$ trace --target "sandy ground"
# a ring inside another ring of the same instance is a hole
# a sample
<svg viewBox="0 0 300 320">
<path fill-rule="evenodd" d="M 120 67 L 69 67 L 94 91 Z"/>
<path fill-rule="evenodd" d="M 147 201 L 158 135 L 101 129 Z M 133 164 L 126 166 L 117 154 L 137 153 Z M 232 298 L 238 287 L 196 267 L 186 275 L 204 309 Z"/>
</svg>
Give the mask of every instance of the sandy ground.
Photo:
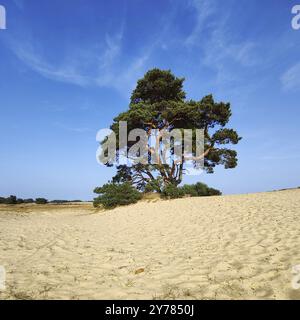
<svg viewBox="0 0 300 320">
<path fill-rule="evenodd" d="M 69 206 L 0 206 L 0 264 L 6 268 L 6 290 L 0 291 L 0 299 L 189 299 L 300 299 L 300 289 L 296 290 L 292 288 L 292 266 L 300 263 L 300 190 L 289 190 L 277 192 L 216 197 L 182 199 L 166 201 L 145 201 L 137 204 L 108 211 L 97 211 L 89 204 Z"/>
</svg>

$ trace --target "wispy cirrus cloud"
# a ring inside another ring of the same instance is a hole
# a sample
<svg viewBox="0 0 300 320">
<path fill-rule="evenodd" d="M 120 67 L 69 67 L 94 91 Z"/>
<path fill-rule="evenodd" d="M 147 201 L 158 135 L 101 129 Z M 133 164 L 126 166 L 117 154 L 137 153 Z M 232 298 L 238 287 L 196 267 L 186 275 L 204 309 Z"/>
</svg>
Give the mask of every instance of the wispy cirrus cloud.
<svg viewBox="0 0 300 320">
<path fill-rule="evenodd" d="M 156 36 L 144 43 L 138 51 L 127 61 L 121 61 L 124 41 L 124 21 L 121 25 L 117 33 L 105 34 L 99 46 L 91 43 L 84 48 L 74 47 L 71 54 L 65 54 L 50 60 L 45 53 L 46 48 L 37 47 L 43 43 L 30 37 L 25 37 L 10 42 L 10 47 L 16 57 L 31 69 L 47 79 L 80 86 L 112 87 L 127 97 L 138 77 L 142 76 L 148 66 L 155 65 L 154 53 L 159 49 L 172 50 L 183 43 L 177 43 L 173 40 L 178 38 L 174 26 L 180 18 L 181 8 L 188 11 L 192 8 L 195 13 L 195 22 L 191 32 L 183 41 L 185 49 L 192 52 L 196 48 L 202 52 L 201 63 L 214 71 L 217 83 L 226 83 L 233 80 L 236 76 L 235 70 L 229 64 L 234 63 L 244 67 L 251 66 L 256 63 L 253 53 L 256 44 L 249 41 L 233 41 L 230 36 L 230 32 L 226 32 L 226 24 L 229 17 L 218 18 L 218 23 L 215 22 L 218 15 L 217 2 L 212 0 L 191 0 L 186 4 L 174 5 L 168 15 L 162 18 L 161 28 L 158 28 Z"/>
<path fill-rule="evenodd" d="M 251 41 L 243 41 L 237 42 L 232 40 L 229 34 L 228 34 L 221 28 L 217 28 L 212 34 L 205 46 L 203 63 L 216 71 L 215 76 L 217 83 L 229 83 L 236 80 L 240 76 L 237 71 L 237 67 L 244 68 L 255 66 L 258 62 L 255 56 L 255 52 L 256 44 Z"/>
<path fill-rule="evenodd" d="M 21 40 L 9 40 L 9 47 L 16 57 L 30 69 L 44 77 L 56 81 L 76 85 L 84 87 L 88 86 L 109 87 L 114 88 L 122 94 L 128 95 L 128 90 L 131 90 L 138 76 L 144 72 L 145 66 L 151 55 L 158 43 L 153 43 L 145 47 L 143 51 L 134 58 L 131 63 L 121 65 L 119 61 L 122 54 L 123 28 L 121 31 L 115 34 L 106 34 L 104 44 L 105 45 L 97 46 L 97 50 L 91 46 L 84 49 L 76 50 L 76 53 L 69 56 L 60 57 L 56 64 L 51 63 L 46 57 L 43 50 L 38 50 L 37 45 L 35 45 L 35 41 L 29 38 Z"/>
<path fill-rule="evenodd" d="M 189 36 L 185 39 L 185 45 L 189 46 L 193 46 L 199 44 L 201 39 L 202 38 L 200 38 L 203 32 L 203 29 L 208 26 L 207 25 L 210 20 L 211 16 L 215 13 L 216 8 L 216 4 L 214 1 L 208 0 L 191 0 L 188 2 L 188 6 L 194 9 L 195 13 L 195 18 L 196 20 L 195 25 L 192 31 Z"/>
<path fill-rule="evenodd" d="M 7 44 L 10 49 L 19 60 L 31 70 L 37 73 L 45 78 L 64 83 L 85 87 L 89 86 L 114 88 L 123 95 L 128 96 L 128 92 L 132 89 L 138 77 L 142 76 L 149 65 L 154 66 L 153 54 L 159 49 L 166 48 L 170 39 L 169 32 L 178 6 L 174 4 L 168 14 L 163 16 L 159 24 L 161 26 L 154 30 L 152 35 L 138 47 L 136 51 L 131 57 L 122 55 L 128 50 L 124 46 L 124 33 L 126 22 L 125 13 L 120 22 L 120 25 L 114 28 L 120 31 L 98 35 L 100 39 L 97 44 L 94 39 L 89 42 L 85 42 L 84 47 L 72 42 L 63 45 L 69 46 L 68 51 L 62 49 L 61 53 L 53 49 L 47 50 L 47 44 L 41 39 L 34 37 L 30 25 L 24 22 L 22 28 L 22 32 L 8 39 Z M 23 4 L 23 0 L 15 0 L 20 7 Z"/>
<path fill-rule="evenodd" d="M 63 130 L 75 133 L 79 133 L 94 132 L 90 129 L 92 128 L 84 127 L 79 127 L 69 126 L 65 124 L 59 122 L 55 122 L 53 125 L 58 128 L 63 129 Z"/>
<path fill-rule="evenodd" d="M 282 75 L 280 81 L 281 79 L 282 88 L 285 90 L 299 90 L 300 88 L 300 61 L 293 66 L 291 67 Z"/>
<path fill-rule="evenodd" d="M 255 54 L 255 50 L 258 45 L 252 41 L 240 39 L 241 40 L 233 39 L 229 28 L 229 24 L 231 17 L 231 12 L 229 8 L 226 13 L 221 16 L 218 9 L 217 2 L 213 0 L 190 0 L 189 5 L 194 8 L 196 18 L 196 22 L 192 31 L 185 41 L 185 45 L 192 50 L 196 49 L 200 49 L 202 53 L 201 59 L 201 63 L 215 71 L 215 79 L 218 84 L 230 83 L 238 78 L 238 74 L 235 67 L 251 67 L 259 63 L 259 60 Z"/>
<path fill-rule="evenodd" d="M 30 68 L 34 71 L 47 78 L 50 79 L 62 82 L 70 83 L 82 86 L 89 84 L 89 77 L 85 76 L 80 73 L 76 69 L 72 64 L 68 64 L 59 66 L 51 64 L 44 59 L 43 56 L 36 52 L 34 48 L 31 43 L 19 43 L 11 47 L 16 56 Z"/>
<path fill-rule="evenodd" d="M 105 35 L 105 48 L 100 52 L 95 52 L 95 50 L 91 48 L 82 49 L 77 51 L 77 54 L 68 57 L 64 57 L 63 62 L 59 62 L 56 64 L 50 63 L 44 55 L 38 50 L 34 40 L 30 39 L 23 40 L 15 39 L 9 41 L 9 46 L 11 50 L 19 60 L 23 62 L 28 67 L 46 78 L 57 81 L 81 86 L 96 85 L 99 75 L 103 74 L 106 79 L 106 74 L 110 71 L 109 69 L 112 64 L 121 51 L 121 46 L 123 31 L 121 31 L 114 35 Z M 101 84 L 105 86 L 105 81 Z"/>
</svg>

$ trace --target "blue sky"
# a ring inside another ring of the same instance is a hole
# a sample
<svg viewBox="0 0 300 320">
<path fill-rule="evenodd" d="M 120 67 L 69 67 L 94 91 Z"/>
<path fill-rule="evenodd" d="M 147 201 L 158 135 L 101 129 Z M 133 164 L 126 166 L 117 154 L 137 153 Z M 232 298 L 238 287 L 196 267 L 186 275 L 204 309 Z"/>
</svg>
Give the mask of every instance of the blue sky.
<svg viewBox="0 0 300 320">
<path fill-rule="evenodd" d="M 1 146 L 0 171 L 0 195 L 15 194 L 20 197 L 32 197 L 43 196 L 50 199 L 91 199 L 93 188 L 106 182 L 115 171 L 98 165 L 95 155 L 97 149 L 96 134 L 99 129 L 109 127 L 114 116 L 127 109 L 130 94 L 137 80 L 149 69 L 155 67 L 170 69 L 178 76 L 186 78 L 185 87 L 188 98 L 201 99 L 204 95 L 213 93 L 216 100 L 231 102 L 233 115 L 229 126 L 235 128 L 243 138 L 237 148 L 239 155 L 239 166 L 232 170 L 217 169 L 213 175 L 204 174 L 196 177 L 188 177 L 185 182 L 203 181 L 227 193 L 241 193 L 270 190 L 300 185 L 299 99 L 300 95 L 300 32 L 291 28 L 291 9 L 298 1 L 280 0 L 190 0 L 126 0 L 100 1 L 96 0 L 0 0 L 7 10 L 7 30 L 0 30 L 0 142 Z"/>
</svg>

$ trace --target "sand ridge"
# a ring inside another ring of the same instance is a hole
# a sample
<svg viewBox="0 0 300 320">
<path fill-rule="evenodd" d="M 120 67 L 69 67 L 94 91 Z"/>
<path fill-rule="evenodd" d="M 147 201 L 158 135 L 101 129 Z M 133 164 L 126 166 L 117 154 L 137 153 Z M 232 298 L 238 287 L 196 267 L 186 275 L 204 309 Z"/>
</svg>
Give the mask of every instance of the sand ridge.
<svg viewBox="0 0 300 320">
<path fill-rule="evenodd" d="M 142 201 L 137 204 L 106 211 L 98 211 L 92 208 L 91 204 L 71 206 L 40 206 L 23 208 L 4 206 L 0 208 L 0 264 L 5 266 L 7 275 L 5 291 L 0 291 L 0 299 L 300 299 L 300 290 L 292 289 L 292 266 L 300 263 L 300 189 L 286 191 L 215 197 L 192 198 L 162 201 Z"/>
</svg>

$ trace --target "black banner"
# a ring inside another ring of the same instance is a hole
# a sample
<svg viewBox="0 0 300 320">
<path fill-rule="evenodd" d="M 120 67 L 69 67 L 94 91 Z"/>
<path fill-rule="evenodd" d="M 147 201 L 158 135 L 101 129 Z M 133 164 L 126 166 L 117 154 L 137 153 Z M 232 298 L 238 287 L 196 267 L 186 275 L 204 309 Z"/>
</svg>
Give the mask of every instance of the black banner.
<svg viewBox="0 0 300 320">
<path fill-rule="evenodd" d="M 58 317 L 64 308 L 68 315 L 85 318 L 90 317 L 98 319 L 195 319 L 205 319 L 219 315 L 224 316 L 230 316 L 234 315 L 240 318 L 245 317 L 254 317 L 261 316 L 264 311 L 268 317 L 272 311 L 278 316 L 282 313 L 282 315 L 286 315 L 287 309 L 283 310 L 281 306 L 286 306 L 289 312 L 294 308 L 299 310 L 299 301 L 219 301 L 205 301 L 185 300 L 167 301 L 155 300 L 151 301 L 147 300 L 117 300 L 111 301 L 107 300 L 95 301 L 50 301 L 0 301 L 0 312 L 6 312 L 7 315 L 12 316 L 16 313 L 31 316 L 35 314 L 39 316 Z"/>
</svg>

